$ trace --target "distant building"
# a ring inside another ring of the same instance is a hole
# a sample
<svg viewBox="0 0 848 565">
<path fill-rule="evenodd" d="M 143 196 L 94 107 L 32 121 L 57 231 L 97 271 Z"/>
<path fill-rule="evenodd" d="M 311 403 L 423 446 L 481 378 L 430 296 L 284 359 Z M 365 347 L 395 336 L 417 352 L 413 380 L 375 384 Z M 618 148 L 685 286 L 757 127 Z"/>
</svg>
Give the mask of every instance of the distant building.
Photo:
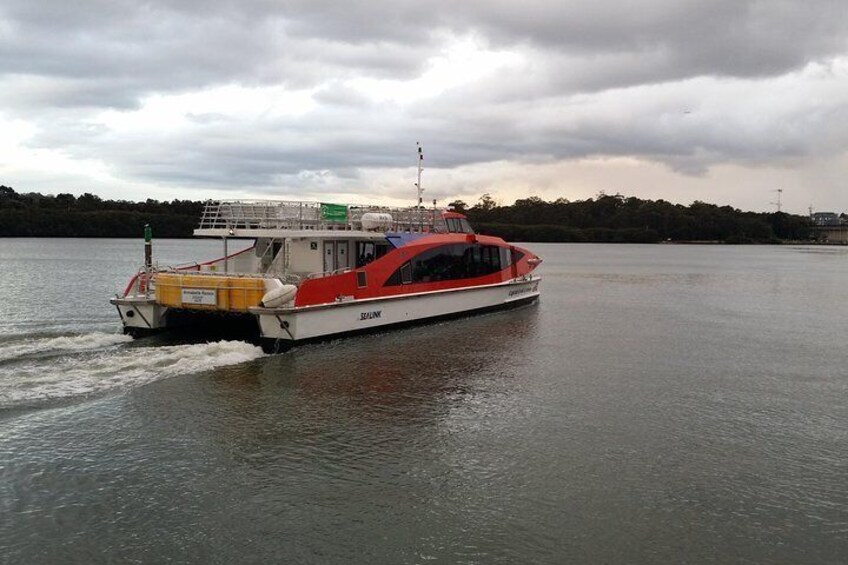
<svg viewBox="0 0 848 565">
<path fill-rule="evenodd" d="M 814 226 L 838 226 L 842 224 L 840 217 L 838 214 L 831 212 L 814 212 L 810 217 Z"/>
<path fill-rule="evenodd" d="M 813 237 L 818 243 L 848 245 L 848 216 L 831 212 L 811 212 L 810 219 L 813 226 Z"/>
</svg>

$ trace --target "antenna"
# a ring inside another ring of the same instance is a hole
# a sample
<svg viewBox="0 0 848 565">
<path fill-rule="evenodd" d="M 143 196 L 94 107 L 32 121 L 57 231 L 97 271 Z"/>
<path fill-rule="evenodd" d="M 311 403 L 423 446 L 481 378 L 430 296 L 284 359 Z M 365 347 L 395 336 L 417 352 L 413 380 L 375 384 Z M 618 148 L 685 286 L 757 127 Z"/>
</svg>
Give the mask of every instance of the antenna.
<svg viewBox="0 0 848 565">
<path fill-rule="evenodd" d="M 419 226 L 422 232 L 423 230 L 423 221 L 421 208 L 423 203 L 423 187 L 421 183 L 421 177 L 423 169 L 423 149 L 420 142 L 416 142 L 418 156 L 417 183 L 415 183 L 417 190 L 417 201 L 416 208 L 418 212 L 419 220 Z"/>
<path fill-rule="evenodd" d="M 784 189 L 775 189 L 777 190 L 773 190 L 773 192 L 777 192 L 777 200 L 776 202 L 772 202 L 769 204 L 776 205 L 777 209 L 777 212 L 780 213 L 782 208 L 781 197 L 783 190 Z"/>
<path fill-rule="evenodd" d="M 418 168 L 417 172 L 418 176 L 418 181 L 414 184 L 417 188 L 417 205 L 421 205 L 423 201 L 423 188 L 421 182 L 421 176 L 423 169 L 423 149 L 420 143 L 416 142 L 417 147 L 418 159 Z"/>
</svg>

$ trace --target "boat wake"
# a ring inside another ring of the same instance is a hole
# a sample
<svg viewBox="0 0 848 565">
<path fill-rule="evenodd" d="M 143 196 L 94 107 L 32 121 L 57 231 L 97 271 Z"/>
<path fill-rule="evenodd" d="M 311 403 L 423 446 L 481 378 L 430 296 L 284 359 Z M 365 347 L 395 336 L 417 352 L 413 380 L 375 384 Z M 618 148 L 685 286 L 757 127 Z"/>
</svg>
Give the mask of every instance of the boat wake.
<svg viewBox="0 0 848 565">
<path fill-rule="evenodd" d="M 115 389 L 136 387 L 164 378 L 203 371 L 253 360 L 263 356 L 261 348 L 244 342 L 230 341 L 196 344 L 149 347 L 127 345 L 132 340 L 124 335 L 95 332 L 74 336 L 44 337 L 8 341 L 0 344 L 0 409 L 36 405 L 63 399 L 100 394 Z"/>
<path fill-rule="evenodd" d="M 36 356 L 51 356 L 68 352 L 101 349 L 132 341 L 132 337 L 127 335 L 101 332 L 94 332 L 80 335 L 35 337 L 31 336 L 22 336 L 17 339 L 9 339 L 0 344 L 0 363 L 18 359 Z"/>
</svg>

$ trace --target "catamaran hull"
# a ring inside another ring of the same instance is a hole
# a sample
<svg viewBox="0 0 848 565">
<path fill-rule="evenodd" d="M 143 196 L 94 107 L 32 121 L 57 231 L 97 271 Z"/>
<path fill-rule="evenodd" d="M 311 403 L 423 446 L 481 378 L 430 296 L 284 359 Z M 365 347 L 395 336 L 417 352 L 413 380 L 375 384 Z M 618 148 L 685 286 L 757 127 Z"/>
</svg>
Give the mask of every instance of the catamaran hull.
<svg viewBox="0 0 848 565">
<path fill-rule="evenodd" d="M 137 337 L 154 333 L 172 324 L 168 323 L 168 315 L 169 308 L 159 305 L 152 298 L 138 297 L 126 297 L 124 298 L 114 298 L 109 301 L 116 307 L 122 322 L 124 333 Z"/>
<path fill-rule="evenodd" d="M 490 285 L 335 303 L 326 305 L 297 308 L 252 308 L 250 312 L 258 316 L 263 344 L 267 349 L 283 350 L 296 343 L 323 339 L 347 334 L 364 333 L 397 326 L 432 321 L 453 316 L 512 307 L 534 301 L 539 298 L 541 278 L 537 276 Z"/>
<path fill-rule="evenodd" d="M 113 298 L 111 302 L 116 306 L 121 316 L 125 333 L 142 337 L 172 327 L 194 325 L 228 327 L 234 332 L 242 332 L 241 339 L 254 340 L 258 335 L 265 350 L 282 351 L 297 343 L 315 341 L 346 335 L 373 332 L 396 327 L 429 322 L 447 318 L 513 307 L 535 301 L 540 295 L 541 276 L 527 276 L 501 283 L 454 289 L 358 300 L 343 301 L 330 304 L 303 307 L 255 308 L 240 316 L 225 316 L 211 312 L 194 312 L 170 308 L 156 303 L 155 299 L 146 297 Z"/>
</svg>

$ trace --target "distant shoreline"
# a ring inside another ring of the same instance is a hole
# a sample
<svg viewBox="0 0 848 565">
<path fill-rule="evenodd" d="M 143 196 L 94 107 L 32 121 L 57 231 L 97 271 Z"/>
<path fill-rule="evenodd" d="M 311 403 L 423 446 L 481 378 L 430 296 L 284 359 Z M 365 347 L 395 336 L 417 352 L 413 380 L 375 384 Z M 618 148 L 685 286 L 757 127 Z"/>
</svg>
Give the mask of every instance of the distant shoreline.
<svg viewBox="0 0 848 565">
<path fill-rule="evenodd" d="M 812 241 L 815 234 L 810 218 L 785 213 L 745 212 L 730 207 L 698 202 L 686 206 L 661 200 L 654 201 L 603 193 L 585 200 L 571 201 L 562 198 L 549 202 L 536 197 L 517 200 L 511 205 L 500 205 L 486 193 L 473 207 L 460 200 L 448 203 L 449 208 L 466 215 L 478 233 L 500 237 L 507 241 L 566 243 L 660 243 L 665 242 L 699 244 L 779 244 L 789 241 Z M 89 193 L 78 196 L 62 194 L 19 193 L 10 187 L 0 186 L 0 237 L 120 238 L 125 239 L 141 238 L 146 224 L 152 226 L 154 238 L 191 238 L 208 202 L 179 200 L 132 202 L 120 200 L 106 200 Z"/>
</svg>

